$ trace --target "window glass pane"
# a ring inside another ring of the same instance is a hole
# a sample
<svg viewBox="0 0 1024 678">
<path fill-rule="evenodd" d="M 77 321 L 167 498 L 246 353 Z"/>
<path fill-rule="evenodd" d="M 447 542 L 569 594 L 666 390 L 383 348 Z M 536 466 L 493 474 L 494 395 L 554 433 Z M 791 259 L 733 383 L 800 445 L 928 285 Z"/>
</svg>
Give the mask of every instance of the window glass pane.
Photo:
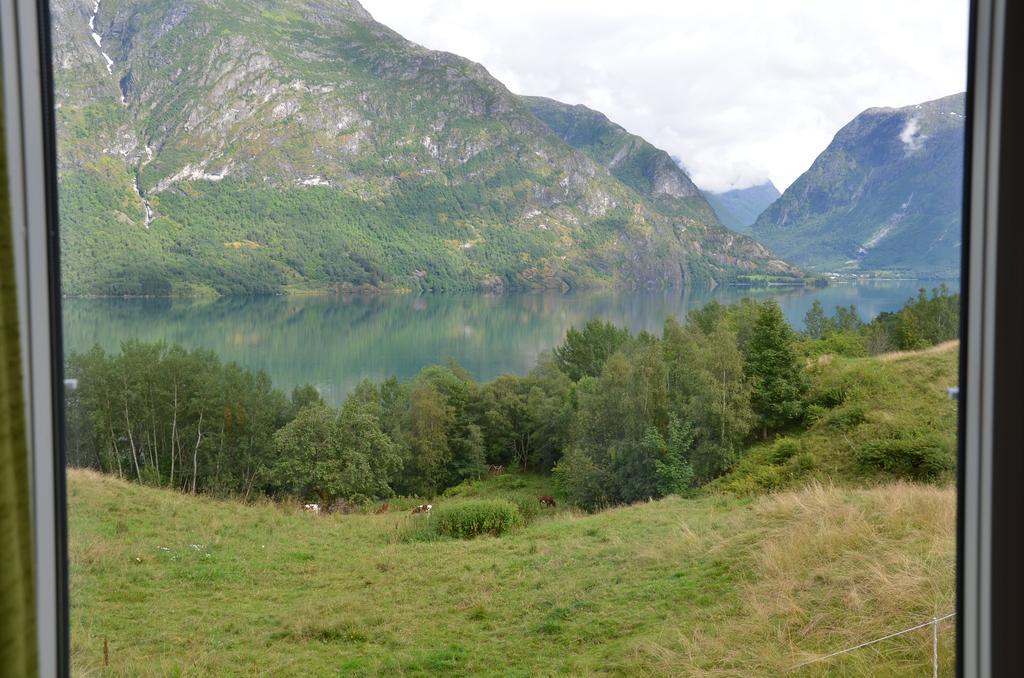
<svg viewBox="0 0 1024 678">
<path fill-rule="evenodd" d="M 67 374 L 78 382 L 67 401 L 72 661 L 76 672 L 239 674 L 771 674 L 784 672 L 916 675 L 954 670 L 957 383 L 967 20 L 967 2 L 707 3 L 473 3 L 460 0 L 232 0 L 51 0 Z"/>
</svg>

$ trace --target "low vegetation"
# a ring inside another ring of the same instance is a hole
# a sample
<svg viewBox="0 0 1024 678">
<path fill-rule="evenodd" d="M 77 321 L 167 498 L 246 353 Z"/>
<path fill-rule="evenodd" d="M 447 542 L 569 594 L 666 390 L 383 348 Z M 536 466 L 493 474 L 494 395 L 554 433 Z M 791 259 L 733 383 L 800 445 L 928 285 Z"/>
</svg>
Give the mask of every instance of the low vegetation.
<svg viewBox="0 0 1024 678">
<path fill-rule="evenodd" d="M 406 539 L 410 524 L 430 518 L 402 512 L 311 515 L 290 504 L 220 500 L 148 487 L 89 471 L 69 472 L 72 655 L 75 675 L 425 675 L 775 675 L 796 664 L 952 611 L 955 597 L 955 494 L 951 487 L 899 483 L 858 490 L 818 484 L 749 500 L 724 496 L 664 499 L 587 515 L 559 506 L 501 537 Z M 927 675 L 931 670 L 932 637 L 930 627 L 802 670 L 795 675 Z M 531 493 L 554 493 L 545 476 L 510 474 L 469 483 L 470 500 L 438 498 L 435 509 L 503 497 L 518 484 Z M 940 672 L 948 676 L 953 666 L 954 627 L 948 620 L 939 626 Z M 110 664 L 103 670 L 105 642 Z"/>
<path fill-rule="evenodd" d="M 329 408 L 312 387 L 281 395 L 265 377 L 177 348 L 127 343 L 118 357 L 95 352 L 70 360 L 81 387 L 69 403 L 71 460 L 83 469 L 69 471 L 73 660 L 77 674 L 105 668 L 106 675 L 344 674 L 349 675 L 767 675 L 950 612 L 955 602 L 955 406 L 944 390 L 957 381 L 956 342 L 875 355 L 867 347 L 880 326 L 898 349 L 911 326 L 924 338 L 908 349 L 949 338 L 935 327 L 956 327 L 938 308 L 955 309 L 941 289 L 881 321 L 842 328 L 844 311 L 826 319 L 834 328 L 819 339 L 788 328 L 774 303 L 709 306 L 691 313 L 685 326 L 669 320 L 662 336 L 633 335 L 596 321 L 573 333 L 529 375 L 478 384 L 456 365 L 428 368 L 410 383 L 362 384 L 339 409 Z M 796 675 L 919 675 L 931 670 L 932 630 L 928 628 L 797 669 Z M 939 624 L 940 671 L 953 671 L 954 622 Z M 819 350 L 827 342 L 862 348 L 839 354 Z M 300 509 L 308 500 L 337 510 L 315 514 Z"/>
<path fill-rule="evenodd" d="M 522 517 L 517 506 L 506 500 L 471 500 L 440 508 L 433 519 L 437 533 L 444 536 L 463 539 L 486 535 L 499 536 L 509 532 L 522 523 Z"/>
<path fill-rule="evenodd" d="M 776 302 L 744 302 L 726 308 L 714 302 L 691 313 L 685 325 L 669 318 L 660 337 L 645 333 L 635 335 L 596 319 L 574 330 L 526 376 L 505 375 L 482 384 L 457 365 L 425 367 L 412 381 L 362 382 L 337 410 L 324 403 L 314 387 L 300 387 L 288 396 L 273 388 L 268 377 L 221 363 L 213 353 L 128 341 L 117 356 L 97 349 L 69 358 L 68 372 L 81 386 L 68 400 L 69 460 L 73 466 L 91 468 L 151 485 L 220 495 L 294 497 L 328 506 L 340 501 L 356 504 L 398 496 L 433 497 L 498 467 L 552 475 L 564 499 L 588 511 L 694 491 L 735 469 L 751 480 L 745 491 L 779 488 L 821 466 L 824 480 L 877 475 L 939 482 L 952 472 L 953 432 L 943 422 L 953 405 L 942 400 L 945 387 L 956 383 L 953 358 L 931 353 L 932 372 L 904 375 L 903 362 L 862 358 L 879 346 L 913 350 L 951 338 L 957 330 L 957 298 L 941 288 L 865 325 L 852 309 L 839 309 L 831 318 L 812 308 L 802 336 L 788 326 Z M 901 417 L 878 407 L 903 398 Z M 914 392 L 929 394 L 919 407 Z M 840 445 L 843 453 L 821 453 Z"/>
</svg>

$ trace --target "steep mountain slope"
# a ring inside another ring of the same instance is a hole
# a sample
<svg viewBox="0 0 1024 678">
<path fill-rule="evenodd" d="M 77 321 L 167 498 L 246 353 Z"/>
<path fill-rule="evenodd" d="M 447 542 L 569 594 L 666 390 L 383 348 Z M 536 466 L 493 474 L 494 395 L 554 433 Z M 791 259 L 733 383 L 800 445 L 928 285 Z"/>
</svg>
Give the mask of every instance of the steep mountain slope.
<svg viewBox="0 0 1024 678">
<path fill-rule="evenodd" d="M 760 184 L 741 189 L 734 189 L 719 193 L 708 191 L 702 192 L 722 223 L 729 228 L 740 233 L 749 233 L 753 224 L 761 213 L 782 195 L 770 180 Z"/>
<path fill-rule="evenodd" d="M 755 223 L 751 234 L 791 261 L 815 270 L 901 271 L 940 275 L 959 273 L 965 97 L 963 93 L 904 108 L 877 108 L 867 110 L 845 126 L 813 164 Z"/>
<path fill-rule="evenodd" d="M 487 288 L 570 287 L 580 285 L 663 286 L 725 281 L 744 274 L 794 272 L 758 244 L 735 238 L 720 228 L 709 210 L 667 210 L 564 142 L 477 63 L 415 45 L 374 20 L 355 0 L 183 0 L 55 0 L 53 9 L 65 292 L 73 294 L 169 294 L 213 290 L 220 293 L 271 293 L 292 287 L 364 286 L 440 290 Z"/>
<path fill-rule="evenodd" d="M 522 100 L 529 106 L 533 113 L 565 142 L 609 170 L 613 176 L 648 200 L 662 214 L 669 217 L 689 219 L 704 247 L 736 252 L 745 258 L 760 261 L 770 254 L 761 244 L 749 238 L 738 237 L 723 227 L 705 197 L 675 160 L 664 151 L 654 146 L 641 137 L 630 133 L 599 112 L 582 105 L 571 105 L 547 98 L 523 96 Z M 768 263 L 768 270 L 775 274 L 786 275 L 786 266 L 780 259 Z"/>
</svg>

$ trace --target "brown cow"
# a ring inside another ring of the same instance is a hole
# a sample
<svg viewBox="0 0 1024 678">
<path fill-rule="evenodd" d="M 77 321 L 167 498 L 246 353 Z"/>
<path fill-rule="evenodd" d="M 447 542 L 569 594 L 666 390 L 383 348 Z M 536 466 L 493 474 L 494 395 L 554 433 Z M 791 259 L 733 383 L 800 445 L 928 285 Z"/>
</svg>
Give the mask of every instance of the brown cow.
<svg viewBox="0 0 1024 678">
<path fill-rule="evenodd" d="M 412 509 L 412 514 L 429 513 L 432 509 L 432 504 L 421 504 Z"/>
<path fill-rule="evenodd" d="M 385 502 L 374 511 L 375 514 L 380 514 L 387 513 L 390 508 L 389 503 Z"/>
<path fill-rule="evenodd" d="M 557 506 L 556 502 L 553 497 L 545 495 L 537 497 L 540 504 L 544 506 L 553 508 Z"/>
</svg>

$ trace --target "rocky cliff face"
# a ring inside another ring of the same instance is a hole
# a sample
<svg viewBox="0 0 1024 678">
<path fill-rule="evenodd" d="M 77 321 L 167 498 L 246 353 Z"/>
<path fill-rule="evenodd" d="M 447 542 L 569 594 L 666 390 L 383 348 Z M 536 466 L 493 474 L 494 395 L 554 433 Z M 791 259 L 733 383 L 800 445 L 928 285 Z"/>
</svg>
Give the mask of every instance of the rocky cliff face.
<svg viewBox="0 0 1024 678">
<path fill-rule="evenodd" d="M 686 176 L 653 157 L 639 183 L 616 169 L 652 155 L 649 144 L 638 139 L 609 165 L 567 143 L 477 63 L 415 45 L 377 22 L 354 0 L 173 0 L 55 0 L 53 12 L 65 289 L 71 294 L 164 294 L 214 290 L 221 293 L 271 293 L 290 286 L 362 286 L 429 289 L 552 287 L 591 285 L 658 286 L 721 281 L 753 272 L 793 273 L 763 248 L 724 233 Z"/>
<path fill-rule="evenodd" d="M 752 234 L 795 263 L 815 270 L 890 271 L 937 275 L 959 274 L 964 140 L 964 94 L 959 94 L 900 109 L 880 108 L 866 110 L 843 128 L 813 164 L 754 224 Z"/>
</svg>

